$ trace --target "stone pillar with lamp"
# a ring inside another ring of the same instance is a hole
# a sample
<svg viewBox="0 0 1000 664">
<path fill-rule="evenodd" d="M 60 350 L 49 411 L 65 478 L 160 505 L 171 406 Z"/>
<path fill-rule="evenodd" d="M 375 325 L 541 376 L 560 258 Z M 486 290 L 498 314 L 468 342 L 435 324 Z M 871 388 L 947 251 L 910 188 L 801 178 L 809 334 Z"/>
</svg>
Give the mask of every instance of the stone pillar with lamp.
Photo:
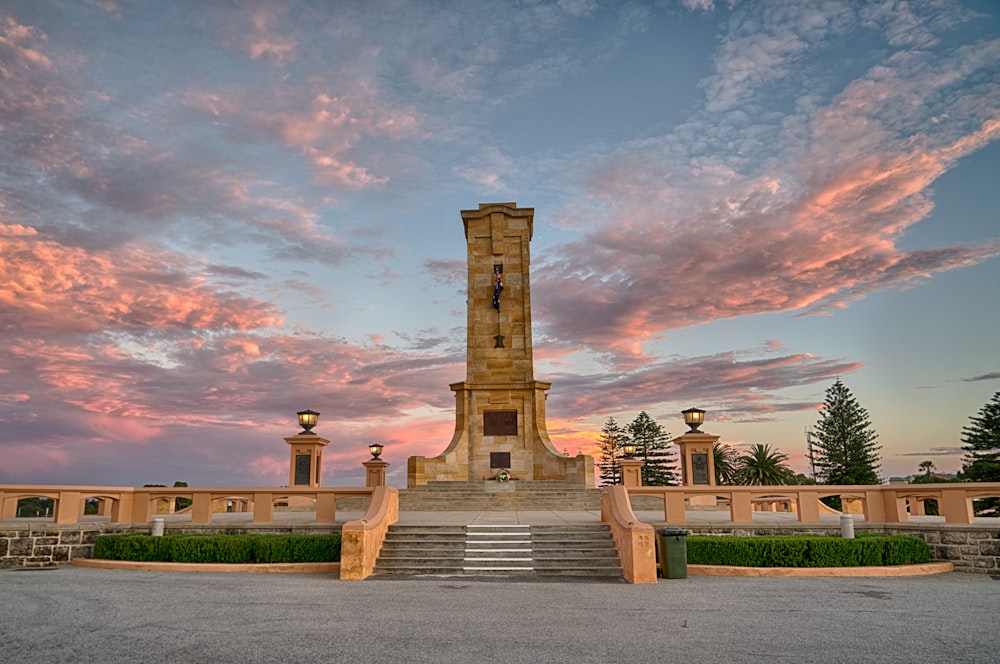
<svg viewBox="0 0 1000 664">
<path fill-rule="evenodd" d="M 633 442 L 628 442 L 623 445 L 624 458 L 619 461 L 622 473 L 622 484 L 626 487 L 635 487 L 642 486 L 642 468 L 645 462 L 641 459 L 634 458 L 636 450 L 636 446 Z"/>
<path fill-rule="evenodd" d="M 379 443 L 374 443 L 368 446 L 370 455 L 371 453 L 373 458 L 362 463 L 366 470 L 366 487 L 373 487 L 384 486 L 386 483 L 386 469 L 390 464 L 379 458 L 385 447 Z"/>
<path fill-rule="evenodd" d="M 317 423 L 320 413 L 307 409 L 297 413 L 298 423 L 303 430 L 298 434 L 283 438 L 290 447 L 290 456 L 289 487 L 320 487 L 322 480 L 322 450 L 330 441 L 312 432 Z M 312 498 L 289 496 L 288 507 L 312 507 L 314 502 Z"/>
<path fill-rule="evenodd" d="M 720 436 L 704 433 L 698 428 L 704 423 L 705 411 L 697 408 L 690 408 L 681 412 L 690 430 L 671 441 L 679 446 L 683 486 L 716 486 L 714 454 L 714 447 Z M 714 509 L 717 505 L 717 498 L 713 495 L 691 496 L 687 503 L 694 509 Z"/>
</svg>

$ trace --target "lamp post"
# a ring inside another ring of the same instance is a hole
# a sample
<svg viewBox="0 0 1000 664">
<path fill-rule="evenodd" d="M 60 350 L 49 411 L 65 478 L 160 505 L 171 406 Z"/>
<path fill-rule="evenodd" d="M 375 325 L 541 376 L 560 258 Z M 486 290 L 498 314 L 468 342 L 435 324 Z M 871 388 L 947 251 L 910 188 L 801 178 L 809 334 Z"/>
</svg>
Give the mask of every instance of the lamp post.
<svg viewBox="0 0 1000 664">
<path fill-rule="evenodd" d="M 384 445 L 376 442 L 369 445 L 368 450 L 372 458 L 362 463 L 366 470 L 366 487 L 373 487 L 384 486 L 386 483 L 386 469 L 389 464 L 379 458 L 384 449 Z"/>
<path fill-rule="evenodd" d="M 297 412 L 297 423 L 303 430 L 295 435 L 284 438 L 285 442 L 290 445 L 290 464 L 289 487 L 321 487 L 322 459 L 322 448 L 330 442 L 311 431 L 317 424 L 320 413 L 309 409 Z"/>
<path fill-rule="evenodd" d="M 645 462 L 641 459 L 634 459 L 637 447 L 634 442 L 629 441 L 622 444 L 622 450 L 625 458 L 621 460 L 620 464 L 622 471 L 622 484 L 626 487 L 635 487 L 642 486 L 642 474 L 641 470 Z"/>
<path fill-rule="evenodd" d="M 682 485 L 687 486 L 701 486 L 712 487 L 716 486 L 714 455 L 714 447 L 720 436 L 708 434 L 698 428 L 704 423 L 706 411 L 698 408 L 691 408 L 681 411 L 685 422 L 690 430 L 671 441 L 679 445 L 682 470 Z M 688 500 L 689 506 L 696 507 L 714 508 L 717 504 L 716 495 L 692 495 Z"/>
</svg>

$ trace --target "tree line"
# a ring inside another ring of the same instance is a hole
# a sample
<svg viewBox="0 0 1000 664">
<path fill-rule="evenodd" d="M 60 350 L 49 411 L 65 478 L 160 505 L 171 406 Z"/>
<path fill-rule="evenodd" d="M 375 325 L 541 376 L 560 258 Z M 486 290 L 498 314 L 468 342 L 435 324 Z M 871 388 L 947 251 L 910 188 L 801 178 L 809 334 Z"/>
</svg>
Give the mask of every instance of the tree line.
<svg viewBox="0 0 1000 664">
<path fill-rule="evenodd" d="M 787 464 L 788 456 L 765 443 L 755 443 L 742 453 L 726 444 L 716 444 L 714 452 L 716 483 L 734 485 L 787 485 L 792 484 L 869 485 L 881 484 L 883 480 L 879 473 L 881 446 L 868 414 L 840 378 L 826 392 L 819 419 L 811 432 L 811 443 L 808 457 L 813 469 L 813 477 L 795 473 Z M 644 485 L 654 486 L 677 485 L 680 481 L 676 467 L 677 453 L 666 430 L 643 410 L 629 425 L 622 426 L 611 416 L 602 427 L 599 439 L 600 455 L 598 462 L 601 484 L 622 484 L 621 461 L 626 443 L 635 446 L 634 458 L 643 459 L 642 480 Z M 1000 392 L 996 392 L 962 430 L 963 450 L 967 453 L 956 481 L 975 482 L 1000 482 Z M 934 462 L 926 460 L 919 465 L 924 474 L 917 482 L 948 481 L 932 473 Z M 995 513 L 1000 507 L 1000 498 L 976 501 L 977 513 Z"/>
</svg>

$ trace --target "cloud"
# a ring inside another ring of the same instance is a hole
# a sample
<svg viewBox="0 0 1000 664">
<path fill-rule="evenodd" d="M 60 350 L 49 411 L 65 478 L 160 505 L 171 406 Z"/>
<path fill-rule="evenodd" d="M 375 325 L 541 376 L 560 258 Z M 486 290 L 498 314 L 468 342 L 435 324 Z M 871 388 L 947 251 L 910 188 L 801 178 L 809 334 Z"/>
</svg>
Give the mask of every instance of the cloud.
<svg viewBox="0 0 1000 664">
<path fill-rule="evenodd" d="M 0 77 L 5 79 L 15 77 L 14 69 L 42 71 L 49 71 L 53 69 L 52 61 L 37 47 L 45 43 L 45 35 L 35 28 L 19 23 L 13 16 L 5 16 L 0 23 L 0 52 L 5 55 L 0 61 Z"/>
<path fill-rule="evenodd" d="M 894 456 L 905 457 L 924 457 L 947 456 L 960 456 L 966 453 L 961 447 L 933 447 L 923 451 L 919 451 L 898 453 Z"/>
<path fill-rule="evenodd" d="M 225 328 L 243 330 L 277 325 L 281 321 L 270 305 L 232 292 L 212 292 L 203 281 L 188 276 L 190 263 L 179 255 L 134 248 L 103 252 L 90 252 L 26 231 L 25 226 L 0 224 L 0 328 L 10 333 L 24 334 L 110 331 L 146 328 L 187 330 Z"/>
<path fill-rule="evenodd" d="M 489 147 L 476 156 L 475 160 L 463 166 L 454 166 L 452 170 L 455 174 L 467 181 L 480 186 L 484 190 L 491 193 L 503 191 L 506 187 L 502 177 L 514 171 L 514 161 L 495 147 Z"/>
<path fill-rule="evenodd" d="M 856 27 L 856 18 L 850 3 L 834 1 L 818 5 L 807 3 L 788 3 L 779 5 L 752 3 L 744 3 L 731 15 L 729 28 L 715 57 L 715 74 L 703 82 L 706 95 L 706 111 L 714 113 L 729 110 L 772 89 L 777 84 L 797 74 L 796 64 L 813 48 L 835 39 Z"/>
<path fill-rule="evenodd" d="M 815 408 L 817 404 L 785 403 L 777 396 L 782 389 L 830 381 L 860 368 L 860 363 L 841 360 L 826 360 L 808 355 L 767 353 L 762 357 L 755 353 L 745 358 L 731 351 L 714 355 L 646 363 L 642 367 L 623 373 L 615 371 L 603 374 L 550 374 L 545 378 L 560 388 L 550 396 L 548 408 L 560 417 L 573 419 L 604 412 L 611 413 L 627 408 L 636 409 L 650 408 L 658 404 L 694 401 L 715 404 L 713 411 L 718 418 L 740 421 L 766 421 L 779 413 Z"/>
<path fill-rule="evenodd" d="M 465 289 L 465 280 L 467 272 L 467 261 L 464 259 L 456 259 L 426 259 L 423 264 L 423 269 L 435 282 L 445 284 L 453 284 L 460 287 L 463 293 Z"/>
<path fill-rule="evenodd" d="M 337 96 L 325 78 L 290 95 L 279 82 L 264 88 L 225 81 L 217 87 L 159 88 L 142 97 L 91 70 L 71 40 L 51 41 L 42 29 L 24 26 L 8 16 L 0 27 L 4 94 L 0 102 L 0 146 L 6 157 L 0 165 L 0 208 L 5 214 L 0 221 L 31 226 L 68 245 L 100 250 L 159 237 L 205 245 L 252 245 L 258 250 L 269 248 L 274 257 L 303 256 L 335 266 L 351 256 L 385 256 L 386 249 L 339 239 L 319 219 L 322 202 L 310 201 L 307 188 L 294 191 L 281 182 L 257 174 L 261 150 L 279 150 L 267 158 L 281 179 L 283 169 L 301 167 L 303 157 L 327 191 L 332 183 L 350 189 L 386 181 L 349 155 L 364 140 L 399 140 L 411 135 L 415 121 L 410 109 L 394 107 L 364 80 L 344 80 L 348 94 Z M 169 70 L 173 58 L 155 58 L 160 41 L 148 43 L 149 62 Z M 215 122 L 203 123 L 199 115 L 210 112 Z"/>
<path fill-rule="evenodd" d="M 185 102 L 189 107 L 209 114 L 223 127 L 232 132 L 249 130 L 256 140 L 269 139 L 299 151 L 311 165 L 317 181 L 350 189 L 357 189 L 384 184 L 388 181 L 386 176 L 376 174 L 350 157 L 351 152 L 369 137 L 399 140 L 417 135 L 418 119 L 414 109 L 394 106 L 378 94 L 371 83 L 361 80 L 349 87 L 341 83 L 339 92 L 318 84 L 307 98 L 298 92 L 276 90 L 268 96 L 255 89 L 232 89 L 224 95 L 214 91 L 192 91 L 186 95 Z"/>
<path fill-rule="evenodd" d="M 575 17 L 581 17 L 591 15 L 597 10 L 598 6 L 596 0 L 557 0 L 557 4 L 559 8 Z"/>
<path fill-rule="evenodd" d="M 927 218 L 933 207 L 932 184 L 961 159 L 1000 138 L 1000 112 L 994 103 L 998 89 L 990 77 L 973 74 L 991 72 L 1000 56 L 1000 40 L 940 53 L 898 52 L 844 87 L 825 104 L 800 103 L 780 121 L 735 117 L 712 124 L 692 119 L 704 143 L 686 141 L 693 127 L 682 126 L 674 133 L 635 142 L 589 164 L 591 207 L 580 206 L 556 216 L 572 217 L 582 237 L 543 253 L 534 281 L 535 318 L 545 339 L 573 339 L 626 371 L 650 361 L 644 346 L 669 330 L 718 319 L 768 312 L 827 313 L 880 290 L 913 287 L 937 272 L 973 265 L 1000 256 L 1000 238 L 930 249 L 904 250 L 899 243 L 907 229 Z M 723 148 L 740 144 L 740 139 L 754 147 L 754 162 Z"/>
<path fill-rule="evenodd" d="M 714 10 L 715 6 L 714 0 L 681 0 L 681 5 L 690 10 L 710 11 Z"/>
<path fill-rule="evenodd" d="M 982 381 L 995 380 L 1000 379 L 1000 371 L 995 371 L 968 378 L 963 379 L 964 382 L 975 382 Z"/>
</svg>

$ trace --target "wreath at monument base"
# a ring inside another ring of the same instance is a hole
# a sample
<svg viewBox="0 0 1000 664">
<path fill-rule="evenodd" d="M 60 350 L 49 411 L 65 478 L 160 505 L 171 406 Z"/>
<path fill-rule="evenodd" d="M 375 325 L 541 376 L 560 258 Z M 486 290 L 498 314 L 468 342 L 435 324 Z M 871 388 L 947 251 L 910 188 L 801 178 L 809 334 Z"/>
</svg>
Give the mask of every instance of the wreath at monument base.
<svg viewBox="0 0 1000 664">
<path fill-rule="evenodd" d="M 508 470 L 504 469 L 500 469 L 496 474 L 495 479 L 499 482 L 508 482 L 511 478 Z"/>
</svg>

